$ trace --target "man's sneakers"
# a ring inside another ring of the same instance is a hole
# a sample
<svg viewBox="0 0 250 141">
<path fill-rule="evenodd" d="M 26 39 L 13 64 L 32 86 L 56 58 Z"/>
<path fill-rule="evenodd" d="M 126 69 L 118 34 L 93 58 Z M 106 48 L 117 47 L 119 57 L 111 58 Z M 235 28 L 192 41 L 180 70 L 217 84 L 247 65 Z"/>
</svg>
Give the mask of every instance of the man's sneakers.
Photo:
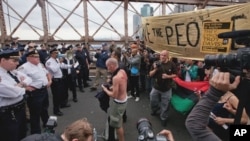
<svg viewBox="0 0 250 141">
<path fill-rule="evenodd" d="M 136 97 L 135 102 L 137 102 L 141 99 L 139 97 Z"/>
<path fill-rule="evenodd" d="M 130 95 L 126 97 L 129 99 L 134 98 L 134 96 Z M 138 97 L 137 97 L 135 98 L 135 102 L 137 102 L 141 99 Z"/>
<path fill-rule="evenodd" d="M 132 97 L 134 96 L 130 95 L 126 97 L 129 99 L 134 98 Z"/>
</svg>

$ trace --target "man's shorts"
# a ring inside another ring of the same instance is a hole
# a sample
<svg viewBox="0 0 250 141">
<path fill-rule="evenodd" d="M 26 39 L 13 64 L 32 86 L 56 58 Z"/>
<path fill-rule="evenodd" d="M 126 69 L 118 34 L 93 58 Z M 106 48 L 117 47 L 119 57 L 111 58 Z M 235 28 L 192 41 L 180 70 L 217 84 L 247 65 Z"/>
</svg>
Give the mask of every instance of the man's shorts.
<svg viewBox="0 0 250 141">
<path fill-rule="evenodd" d="M 119 128 L 122 127 L 122 119 L 123 121 L 122 117 L 126 109 L 127 105 L 127 101 L 122 103 L 118 103 L 120 102 L 113 101 L 111 106 L 110 109 L 110 126 L 115 128 Z"/>
</svg>

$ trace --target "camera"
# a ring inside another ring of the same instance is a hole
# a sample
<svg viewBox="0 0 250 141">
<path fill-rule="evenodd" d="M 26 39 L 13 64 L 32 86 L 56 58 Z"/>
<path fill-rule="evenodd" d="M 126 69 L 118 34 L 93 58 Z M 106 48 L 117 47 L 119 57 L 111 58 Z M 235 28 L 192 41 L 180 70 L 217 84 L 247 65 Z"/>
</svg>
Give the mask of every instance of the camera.
<svg viewBox="0 0 250 141">
<path fill-rule="evenodd" d="M 155 136 L 152 129 L 152 126 L 149 120 L 145 118 L 142 118 L 138 120 L 137 124 L 137 128 L 139 135 L 137 139 L 137 141 L 168 141 L 166 137 L 162 135 L 157 135 Z"/>
<path fill-rule="evenodd" d="M 161 67 L 161 63 L 162 62 L 158 61 L 156 62 L 155 63 L 157 68 L 160 68 Z"/>
<path fill-rule="evenodd" d="M 57 125 L 57 117 L 55 116 L 50 116 L 46 124 L 45 131 L 45 132 L 50 133 L 55 133 L 55 129 L 54 129 Z"/>
<path fill-rule="evenodd" d="M 224 67 L 235 68 L 250 69 L 250 48 L 242 48 L 237 50 L 237 53 L 232 53 L 227 55 L 223 54 L 213 55 L 209 55 L 205 56 L 205 64 L 209 66 L 215 66 Z"/>
<path fill-rule="evenodd" d="M 241 30 L 243 31 L 239 31 L 225 32 L 218 35 L 219 38 L 225 38 L 223 39 L 231 38 L 235 38 L 235 42 L 239 45 L 243 45 L 246 47 L 244 48 L 240 48 L 234 53 L 226 54 L 210 55 L 206 55 L 204 59 L 205 65 L 208 66 L 214 66 L 219 67 L 223 70 L 221 71 L 227 71 L 237 75 L 241 74 L 242 69 L 250 69 L 250 41 L 249 43 L 250 35 L 250 30 Z"/>
</svg>

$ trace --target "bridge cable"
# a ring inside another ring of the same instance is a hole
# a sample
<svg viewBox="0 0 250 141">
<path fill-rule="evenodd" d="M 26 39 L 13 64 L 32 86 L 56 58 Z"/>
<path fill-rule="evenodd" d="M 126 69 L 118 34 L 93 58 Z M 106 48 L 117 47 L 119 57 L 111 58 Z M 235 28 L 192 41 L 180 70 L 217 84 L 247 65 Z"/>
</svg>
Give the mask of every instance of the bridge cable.
<svg viewBox="0 0 250 141">
<path fill-rule="evenodd" d="M 48 21 L 47 25 L 48 23 L 48 33 L 50 34 L 51 33 L 50 26 L 50 20 L 49 11 L 49 7 L 48 3 L 46 3 L 47 9 L 47 13 Z"/>
<path fill-rule="evenodd" d="M 6 1 L 7 3 L 7 11 L 8 15 L 7 13 L 8 17 L 9 26 L 10 34 L 12 31 L 11 26 L 10 15 L 9 8 L 8 4 L 9 6 L 8 0 Z"/>
</svg>

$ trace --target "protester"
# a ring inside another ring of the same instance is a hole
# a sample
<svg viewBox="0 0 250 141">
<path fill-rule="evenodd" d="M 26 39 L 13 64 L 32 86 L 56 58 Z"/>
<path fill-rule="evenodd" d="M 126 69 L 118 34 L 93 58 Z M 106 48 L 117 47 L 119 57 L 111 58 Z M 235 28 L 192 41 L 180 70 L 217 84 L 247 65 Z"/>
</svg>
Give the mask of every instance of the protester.
<svg viewBox="0 0 250 141">
<path fill-rule="evenodd" d="M 169 106 L 170 106 L 170 102 L 172 95 L 171 83 L 173 82 L 172 78 L 176 77 L 176 74 L 177 72 L 175 64 L 173 62 L 169 61 L 169 54 L 167 50 L 163 50 L 160 54 L 160 61 L 155 62 L 149 73 L 150 77 L 153 77 L 154 81 L 154 84 L 150 94 L 150 103 L 152 112 L 151 115 L 153 116 L 157 115 L 159 110 L 160 110 L 160 117 L 162 126 L 166 126 L 167 122 Z"/>
<path fill-rule="evenodd" d="M 212 129 L 215 134 L 224 141 L 229 140 L 229 129 L 227 128 L 229 125 L 234 123 L 235 113 L 236 115 L 236 110 L 238 106 L 239 100 L 232 92 L 229 91 L 225 93 L 215 105 L 211 112 L 208 125 L 209 128 Z M 245 124 L 246 125 L 248 121 L 248 117 L 246 112 L 244 108 L 241 119 L 241 124 Z"/>
<path fill-rule="evenodd" d="M 113 58 L 117 59 L 119 66 L 119 68 L 124 70 L 128 76 L 129 73 L 127 72 L 129 71 L 125 64 L 123 64 L 125 63 L 121 61 L 121 55 L 122 55 L 120 50 L 117 48 L 111 53 L 111 58 Z M 126 109 L 123 116 L 123 122 L 126 122 L 127 120 L 127 118 Z"/>
<path fill-rule="evenodd" d="M 226 72 L 219 72 L 213 76 L 210 80 L 210 85 L 211 85 L 209 89 L 206 93 L 199 101 L 192 110 L 188 116 L 186 120 L 186 127 L 189 132 L 191 135 L 193 140 L 206 141 L 220 141 L 221 139 L 213 133 L 213 131 L 207 127 L 208 123 L 208 120 L 210 113 L 214 107 L 221 97 L 223 95 L 227 92 L 236 88 L 237 88 L 238 85 L 240 81 L 240 77 L 239 76 L 235 77 L 234 83 L 230 83 L 230 73 Z"/>
<path fill-rule="evenodd" d="M 117 59 L 113 58 L 109 58 L 106 62 L 106 64 L 108 71 L 112 73 L 111 82 L 112 80 L 112 85 L 109 89 L 103 85 L 102 86 L 103 89 L 107 94 L 108 95 L 113 98 L 109 113 L 110 121 L 110 126 L 111 126 L 116 129 L 116 133 L 117 131 L 119 141 L 123 141 L 125 140 L 124 135 L 124 130 L 122 124 L 122 118 L 127 106 L 127 76 L 126 72 L 122 69 L 119 68 L 119 65 Z"/>
<path fill-rule="evenodd" d="M 96 60 L 97 58 L 96 65 L 95 80 L 92 87 L 89 89 L 93 90 L 97 90 L 98 85 L 99 87 L 100 80 L 103 76 L 103 78 L 106 82 L 107 78 L 107 69 L 105 64 L 106 60 L 110 57 L 109 47 L 108 47 L 107 43 L 102 43 L 102 50 L 100 50 L 98 49 L 95 55 Z"/>
<path fill-rule="evenodd" d="M 182 68 L 181 66 L 181 78 L 184 78 L 182 79 L 188 82 L 195 81 L 196 81 L 198 77 L 198 67 L 195 62 L 195 60 L 187 59 L 185 60 L 185 64 L 184 64 Z"/>
<path fill-rule="evenodd" d="M 128 64 L 129 64 L 130 75 L 129 78 L 131 94 L 129 97 L 130 98 L 135 97 L 135 101 L 138 102 L 140 99 L 139 81 L 140 72 L 141 58 L 140 54 L 138 54 L 138 49 L 135 48 L 131 50 L 131 56 L 127 56 L 129 55 L 125 53 L 123 54 L 126 59 Z M 132 47 L 134 44 L 131 45 L 131 46 Z"/>
</svg>

